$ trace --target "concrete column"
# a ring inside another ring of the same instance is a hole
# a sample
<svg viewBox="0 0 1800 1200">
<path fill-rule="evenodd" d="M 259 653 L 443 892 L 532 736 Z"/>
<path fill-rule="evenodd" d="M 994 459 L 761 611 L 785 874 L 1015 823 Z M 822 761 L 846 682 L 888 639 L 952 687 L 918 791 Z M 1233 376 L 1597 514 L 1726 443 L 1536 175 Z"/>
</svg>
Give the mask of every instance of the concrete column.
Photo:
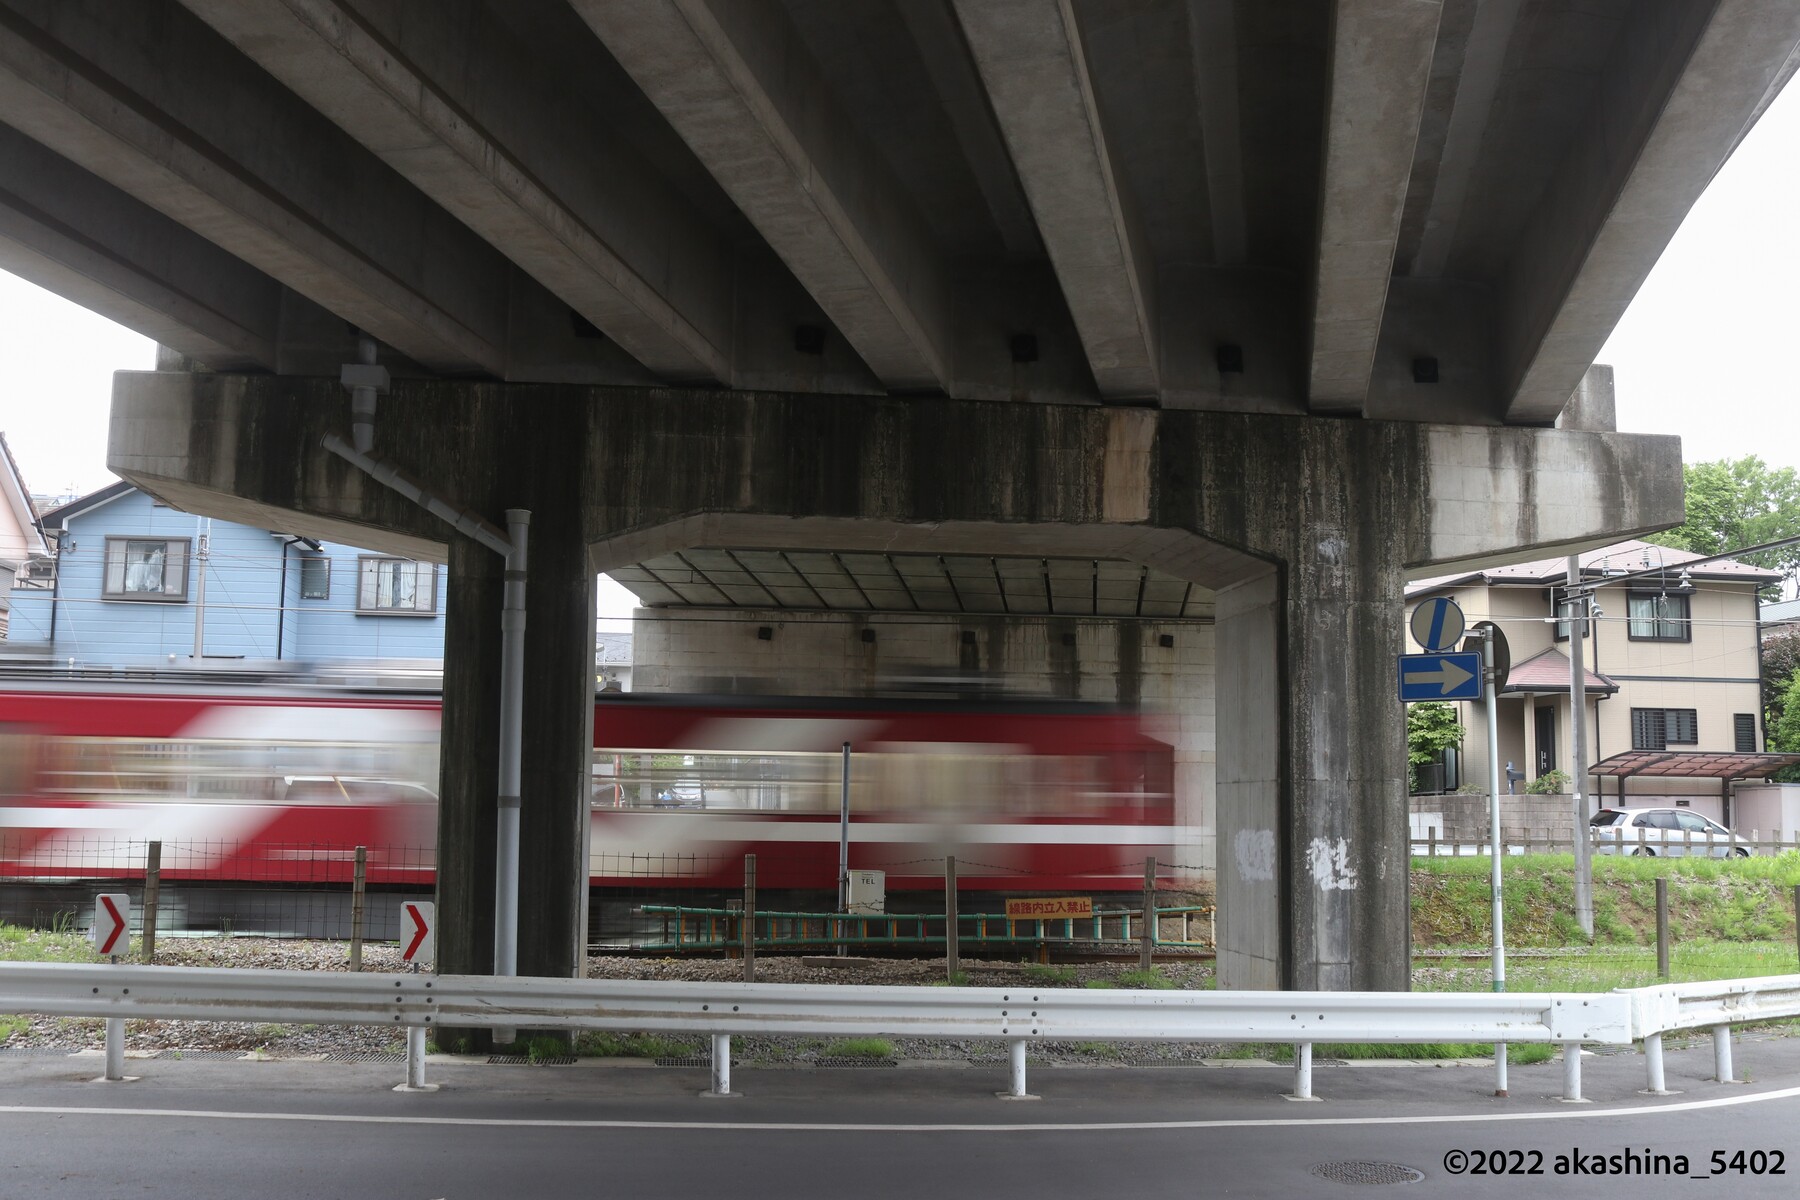
<svg viewBox="0 0 1800 1200">
<path fill-rule="evenodd" d="M 495 859 L 493 847 L 497 810 L 500 646 L 499 618 L 504 561 L 475 540 L 453 533 L 449 542 L 449 566 L 445 591 L 446 614 L 438 826 L 438 882 L 436 898 L 438 971 L 448 974 L 486 974 L 493 968 Z"/>
</svg>

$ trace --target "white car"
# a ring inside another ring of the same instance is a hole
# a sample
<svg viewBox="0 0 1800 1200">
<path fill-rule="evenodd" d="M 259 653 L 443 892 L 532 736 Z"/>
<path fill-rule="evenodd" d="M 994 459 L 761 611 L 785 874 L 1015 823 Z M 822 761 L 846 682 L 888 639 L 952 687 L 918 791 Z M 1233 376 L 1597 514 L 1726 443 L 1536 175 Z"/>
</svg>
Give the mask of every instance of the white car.
<svg viewBox="0 0 1800 1200">
<path fill-rule="evenodd" d="M 1654 808 L 1638 809 L 1602 808 L 1589 819 L 1596 852 L 1611 854 L 1629 853 L 1640 856 L 1681 856 L 1690 854 L 1717 857 L 1749 857 L 1748 847 L 1732 845 L 1733 834 L 1726 827 L 1700 813 L 1682 808 Z"/>
</svg>

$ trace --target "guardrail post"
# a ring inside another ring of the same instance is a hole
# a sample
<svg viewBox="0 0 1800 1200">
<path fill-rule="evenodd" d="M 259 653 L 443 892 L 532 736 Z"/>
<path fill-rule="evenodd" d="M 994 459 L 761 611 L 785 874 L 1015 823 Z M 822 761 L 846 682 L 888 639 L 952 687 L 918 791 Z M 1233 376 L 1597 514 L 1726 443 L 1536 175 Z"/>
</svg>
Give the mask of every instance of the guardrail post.
<svg viewBox="0 0 1800 1200">
<path fill-rule="evenodd" d="M 353 876 L 352 909 L 352 923 L 349 970 L 353 972 L 360 972 L 362 968 L 362 955 L 365 925 L 365 895 L 367 854 L 366 846 L 355 846 Z"/>
<path fill-rule="evenodd" d="M 1319 1099 L 1312 1094 L 1312 1044 L 1308 1042 L 1294 1044 L 1295 1060 L 1294 1091 L 1284 1098 L 1296 1101 L 1314 1101 Z"/>
<path fill-rule="evenodd" d="M 1581 1090 L 1581 1042 L 1563 1042 L 1563 1094 L 1560 1099 L 1566 1103 L 1585 1103 Z"/>
<path fill-rule="evenodd" d="M 1659 978 L 1667 980 L 1670 976 L 1668 899 L 1666 877 L 1659 876 L 1655 881 L 1657 968 Z"/>
<path fill-rule="evenodd" d="M 1008 1042 L 1009 1062 L 1009 1090 L 997 1094 L 1001 1099 L 1016 1100 L 1034 1100 L 1040 1098 L 1027 1092 L 1026 1055 L 1027 1042 L 1023 1039 L 1013 1039 Z"/>
<path fill-rule="evenodd" d="M 712 1050 L 711 1063 L 711 1090 L 701 1095 L 713 1098 L 730 1098 L 733 1094 L 730 1090 L 731 1048 L 731 1036 L 727 1034 L 712 1034 L 711 1039 Z"/>
<path fill-rule="evenodd" d="M 756 973 L 755 961 L 756 943 L 756 855 L 752 853 L 744 855 L 743 972 L 745 982 L 754 982 Z"/>
<path fill-rule="evenodd" d="M 1730 1035 L 1732 1028 L 1728 1025 L 1717 1025 L 1712 1030 L 1714 1046 L 1715 1064 L 1715 1077 L 1718 1082 L 1725 1083 L 1737 1082 L 1734 1078 Z"/>
<path fill-rule="evenodd" d="M 427 1052 L 426 1028 L 422 1026 L 407 1026 L 405 1032 L 406 1083 L 395 1091 L 437 1091 L 437 1085 L 425 1083 L 425 1064 Z"/>
<path fill-rule="evenodd" d="M 155 943 L 159 911 L 161 854 L 162 846 L 161 840 L 149 841 L 147 848 L 142 929 L 142 960 L 147 964 L 154 963 Z"/>
<path fill-rule="evenodd" d="M 1662 1034 L 1658 1032 L 1647 1035 L 1644 1039 L 1644 1048 L 1647 1071 L 1647 1094 L 1664 1095 L 1672 1094 L 1666 1089 L 1664 1067 Z"/>
<path fill-rule="evenodd" d="M 105 1081 L 116 1082 L 124 1080 L 123 1070 L 125 1033 L 124 1028 L 125 1023 L 123 1018 L 105 1018 Z"/>
<path fill-rule="evenodd" d="M 1156 859 L 1152 856 L 1145 859 L 1144 903 L 1143 924 L 1140 937 L 1139 960 L 1140 969 L 1147 970 L 1151 968 L 1156 931 L 1155 892 Z"/>
</svg>

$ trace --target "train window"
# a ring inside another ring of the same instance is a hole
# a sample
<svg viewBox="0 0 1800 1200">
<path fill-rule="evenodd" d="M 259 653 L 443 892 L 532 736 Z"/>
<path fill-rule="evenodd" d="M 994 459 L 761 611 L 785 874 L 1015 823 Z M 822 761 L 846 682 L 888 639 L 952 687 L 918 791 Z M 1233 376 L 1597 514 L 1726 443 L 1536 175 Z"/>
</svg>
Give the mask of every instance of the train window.
<svg viewBox="0 0 1800 1200">
<path fill-rule="evenodd" d="M 187 565 L 190 544 L 189 539 L 151 539 L 107 537 L 105 541 L 105 573 L 103 595 L 105 599 L 185 601 L 187 597 Z"/>
<path fill-rule="evenodd" d="M 40 742 L 38 735 L 26 727 L 19 725 L 0 725 L 0 798 L 21 798 L 34 794 L 38 787 L 37 770 Z"/>
</svg>

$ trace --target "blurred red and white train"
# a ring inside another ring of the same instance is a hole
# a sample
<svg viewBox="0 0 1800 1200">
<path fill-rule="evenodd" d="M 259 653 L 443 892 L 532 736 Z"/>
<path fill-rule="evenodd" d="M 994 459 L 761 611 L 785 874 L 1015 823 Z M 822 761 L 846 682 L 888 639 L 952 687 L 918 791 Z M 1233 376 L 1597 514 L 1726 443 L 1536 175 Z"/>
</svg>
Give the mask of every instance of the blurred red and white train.
<svg viewBox="0 0 1800 1200">
<path fill-rule="evenodd" d="M 942 887 L 944 856 L 958 856 L 960 886 L 979 889 L 1124 891 L 1140 888 L 1145 856 L 1167 863 L 1173 842 L 1172 749 L 1152 718 L 1110 707 L 1028 701 L 820 700 L 601 694 L 596 702 L 590 873 L 595 887 L 671 890 L 738 886 L 744 853 L 756 853 L 763 888 L 836 888 L 843 743 L 851 743 L 850 867 L 886 871 L 889 891 Z M 352 846 L 366 846 L 371 883 L 429 884 L 435 843 L 439 700 L 435 694 L 362 692 L 342 688 L 0 681 L 0 878 L 50 880 L 142 873 L 120 850 L 127 842 L 163 841 L 165 879 L 253 883 L 348 881 Z"/>
</svg>

